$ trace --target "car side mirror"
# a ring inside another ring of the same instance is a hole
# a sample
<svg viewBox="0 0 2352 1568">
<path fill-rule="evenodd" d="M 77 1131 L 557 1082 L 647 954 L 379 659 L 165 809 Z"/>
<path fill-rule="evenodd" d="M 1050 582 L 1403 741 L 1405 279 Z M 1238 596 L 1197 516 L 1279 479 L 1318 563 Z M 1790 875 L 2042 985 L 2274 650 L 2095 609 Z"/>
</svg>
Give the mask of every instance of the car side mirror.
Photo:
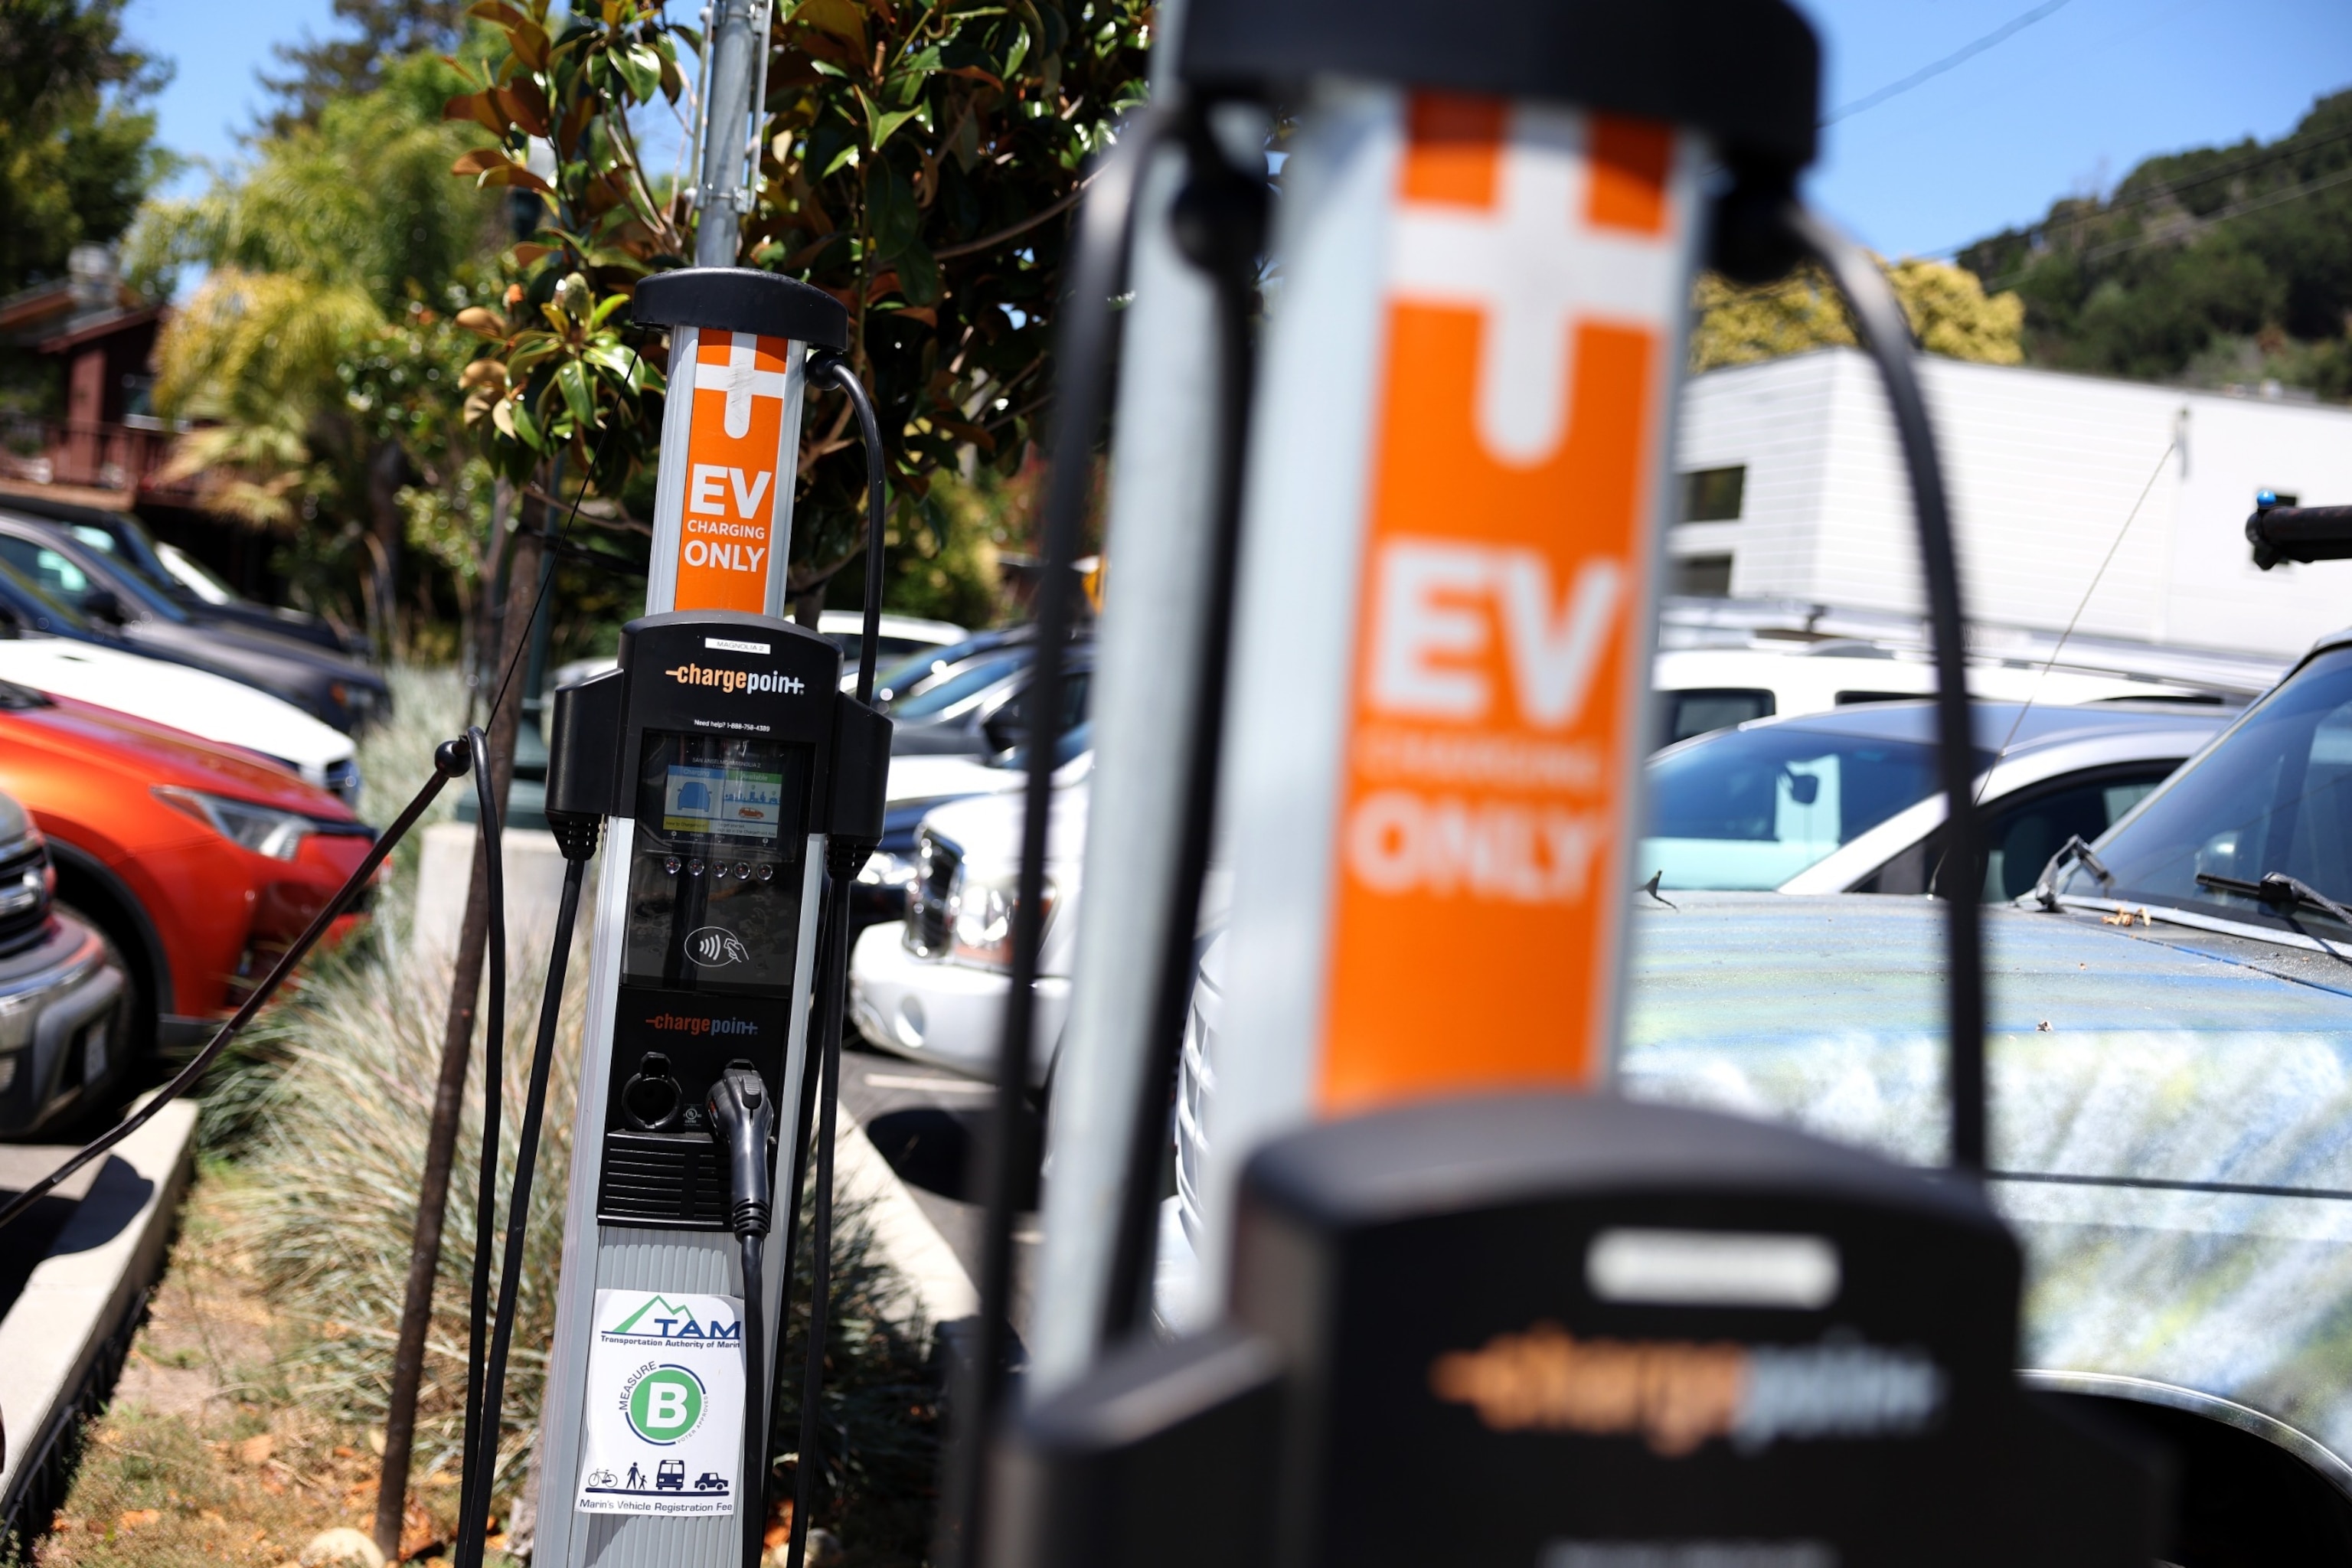
<svg viewBox="0 0 2352 1568">
<path fill-rule="evenodd" d="M 1820 795 L 1821 779 L 1819 775 L 1789 772 L 1786 776 L 1791 799 L 1798 805 L 1810 806 L 1815 804 Z"/>
<path fill-rule="evenodd" d="M 0 604 L 0 640 L 18 639 L 23 634 L 24 627 L 21 618 L 13 607 Z"/>
<path fill-rule="evenodd" d="M 120 598 L 112 590 L 102 587 L 93 587 L 83 595 L 80 604 L 84 613 L 91 618 L 105 624 L 120 626 L 127 622 L 129 617 Z"/>
</svg>

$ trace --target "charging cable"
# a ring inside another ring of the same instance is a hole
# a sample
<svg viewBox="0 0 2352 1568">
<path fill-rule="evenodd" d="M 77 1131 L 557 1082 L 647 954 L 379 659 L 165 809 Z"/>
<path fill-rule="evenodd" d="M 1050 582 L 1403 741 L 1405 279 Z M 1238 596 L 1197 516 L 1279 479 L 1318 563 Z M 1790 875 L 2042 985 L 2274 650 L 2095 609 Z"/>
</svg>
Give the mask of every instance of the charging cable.
<svg viewBox="0 0 2352 1568">
<path fill-rule="evenodd" d="M 498 1462 L 505 1378 L 520 1292 L 535 1163 L 565 982 L 586 865 L 595 849 L 602 822 L 551 812 L 551 826 L 566 861 L 541 1005 L 526 1101 L 518 1131 L 517 1163 L 508 1205 L 507 1228 L 495 1316 L 481 1369 L 479 1403 L 470 1403 L 462 1447 L 461 1512 L 454 1558 L 457 1568 L 479 1568 L 486 1548 L 490 1497 Z M 478 1280 L 482 1277 L 489 1253 L 488 1220 L 498 1145 L 493 1131 L 486 1131 L 482 1152 L 483 1239 L 478 1248 Z M 481 1332 L 478 1316 L 469 1347 L 469 1383 Z"/>
<path fill-rule="evenodd" d="M 741 1248 L 741 1325 L 745 1363 L 745 1386 L 739 1505 L 741 1510 L 743 1568 L 758 1568 L 764 1535 L 764 1479 L 768 1463 L 766 1408 L 769 1379 L 765 1376 L 762 1247 L 772 1220 L 772 1140 L 775 1126 L 773 1097 L 751 1063 L 731 1062 L 709 1093 L 707 1108 L 723 1151 L 733 1201 L 729 1218 Z"/>
</svg>

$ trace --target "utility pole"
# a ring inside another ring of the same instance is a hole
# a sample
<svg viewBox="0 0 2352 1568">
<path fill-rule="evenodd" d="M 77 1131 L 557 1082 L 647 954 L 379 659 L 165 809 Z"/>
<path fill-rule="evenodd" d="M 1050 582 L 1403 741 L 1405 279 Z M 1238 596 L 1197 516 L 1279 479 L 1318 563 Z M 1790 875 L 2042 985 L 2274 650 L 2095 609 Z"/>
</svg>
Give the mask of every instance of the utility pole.
<svg viewBox="0 0 2352 1568">
<path fill-rule="evenodd" d="M 746 125 L 755 115 L 762 126 L 771 0 L 715 0 L 709 80 L 704 85 L 706 99 L 696 203 L 699 216 L 695 255 L 697 267 L 730 266 L 737 260 L 742 219 L 749 210 L 756 180 L 759 155 L 756 132 L 747 137 Z"/>
</svg>

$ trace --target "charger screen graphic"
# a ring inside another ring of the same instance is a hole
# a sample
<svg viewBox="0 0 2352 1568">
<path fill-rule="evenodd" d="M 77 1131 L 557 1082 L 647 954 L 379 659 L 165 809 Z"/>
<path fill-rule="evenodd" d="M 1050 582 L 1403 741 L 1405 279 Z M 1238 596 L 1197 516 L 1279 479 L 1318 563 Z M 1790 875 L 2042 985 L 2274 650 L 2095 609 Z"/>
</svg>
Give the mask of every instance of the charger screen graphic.
<svg viewBox="0 0 2352 1568">
<path fill-rule="evenodd" d="M 672 765 L 666 770 L 662 825 L 666 833 L 774 841 L 778 832 L 785 781 L 783 773 L 748 767 Z"/>
<path fill-rule="evenodd" d="M 650 731 L 645 737 L 637 774 L 636 837 L 632 859 L 629 931 L 624 977 L 628 984 L 719 994 L 789 990 L 800 909 L 811 755 L 807 747 L 759 737 Z"/>
</svg>

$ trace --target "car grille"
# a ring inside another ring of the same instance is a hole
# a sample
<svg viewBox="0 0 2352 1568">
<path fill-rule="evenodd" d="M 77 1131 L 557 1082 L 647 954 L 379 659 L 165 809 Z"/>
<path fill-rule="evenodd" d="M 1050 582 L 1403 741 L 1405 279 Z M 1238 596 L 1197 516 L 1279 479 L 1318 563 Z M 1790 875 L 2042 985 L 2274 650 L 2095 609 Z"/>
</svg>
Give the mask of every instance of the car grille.
<svg viewBox="0 0 2352 1568">
<path fill-rule="evenodd" d="M 48 928 L 51 911 L 47 885 L 47 860 L 45 848 L 37 838 L 25 838 L 0 847 L 0 954 L 13 953 L 39 942 Z"/>
<path fill-rule="evenodd" d="M 904 943 L 919 958 L 940 957 L 948 951 L 952 920 L 951 895 L 961 857 L 959 846 L 924 830 L 918 834 L 916 844 L 916 877 L 908 886 Z"/>
<path fill-rule="evenodd" d="M 1179 1217 L 1196 1250 L 1200 1244 L 1200 1187 L 1204 1152 L 1205 1112 L 1213 1090 L 1213 1058 L 1217 1033 L 1202 1015 L 1203 988 L 1196 987 L 1193 1002 L 1187 1014 L 1181 1049 L 1174 1131 Z"/>
</svg>

